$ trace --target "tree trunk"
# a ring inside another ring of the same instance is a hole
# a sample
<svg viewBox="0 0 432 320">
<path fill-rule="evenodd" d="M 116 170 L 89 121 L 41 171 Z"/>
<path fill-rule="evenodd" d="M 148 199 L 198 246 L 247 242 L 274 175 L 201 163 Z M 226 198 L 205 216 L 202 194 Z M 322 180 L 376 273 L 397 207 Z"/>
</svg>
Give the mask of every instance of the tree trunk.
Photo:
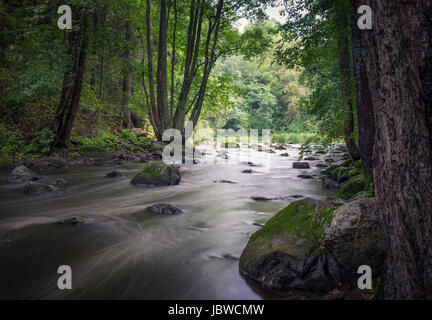
<svg viewBox="0 0 432 320">
<path fill-rule="evenodd" d="M 75 52 L 74 47 L 75 45 L 79 45 L 79 54 L 73 58 L 73 62 L 68 70 L 65 74 L 61 98 L 54 124 L 55 137 L 52 147 L 66 148 L 70 146 L 70 136 L 76 116 L 79 110 L 82 87 L 89 44 L 87 33 L 87 18 L 85 15 L 82 19 L 81 27 L 79 31 L 71 31 L 69 35 L 69 42 L 70 52 Z M 69 85 L 70 81 L 72 81 L 72 85 Z"/>
<path fill-rule="evenodd" d="M 169 113 L 168 95 L 167 74 L 167 32 L 168 26 L 167 11 L 166 0 L 160 0 L 160 13 L 159 36 L 158 58 L 157 73 L 157 102 L 162 132 L 170 128 Z"/>
<path fill-rule="evenodd" d="M 366 4 L 364 0 L 351 0 L 352 34 L 352 45 L 353 67 L 356 91 L 357 118 L 359 135 L 359 145 L 364 174 L 372 174 L 373 162 L 373 154 L 375 131 L 375 123 L 373 106 L 369 89 L 369 80 L 366 67 L 366 51 L 361 40 L 362 32 L 357 26 L 358 15 L 357 11 L 360 6 Z"/>
<path fill-rule="evenodd" d="M 366 60 L 370 91 L 374 109 L 376 132 L 374 151 L 374 176 L 376 196 L 380 207 L 380 218 L 388 245 L 387 270 L 385 285 L 385 299 L 432 299 L 432 0 L 420 0 L 412 1 L 394 0 L 373 2 L 373 29 L 362 31 L 364 45 L 367 49 Z"/>
<path fill-rule="evenodd" d="M 360 159 L 360 153 L 355 140 L 353 137 L 354 129 L 353 101 L 354 93 L 352 89 L 352 79 L 349 47 L 348 20 L 349 8 L 347 0 L 341 0 L 337 10 L 340 33 L 338 38 L 339 56 L 339 64 L 341 84 L 341 94 L 345 108 L 345 125 L 344 129 L 345 139 L 348 151 L 352 159 L 356 160 Z"/>
<path fill-rule="evenodd" d="M 123 74 L 122 103 L 122 107 L 124 118 L 124 124 L 127 129 L 131 129 L 133 126 L 131 116 L 131 112 L 127 105 L 128 105 L 129 99 L 132 93 L 132 76 L 129 64 L 132 58 L 130 47 L 131 43 L 133 40 L 133 32 L 131 27 L 130 22 L 125 22 L 125 39 L 127 47 L 124 54 L 124 62 L 125 64 Z"/>
</svg>

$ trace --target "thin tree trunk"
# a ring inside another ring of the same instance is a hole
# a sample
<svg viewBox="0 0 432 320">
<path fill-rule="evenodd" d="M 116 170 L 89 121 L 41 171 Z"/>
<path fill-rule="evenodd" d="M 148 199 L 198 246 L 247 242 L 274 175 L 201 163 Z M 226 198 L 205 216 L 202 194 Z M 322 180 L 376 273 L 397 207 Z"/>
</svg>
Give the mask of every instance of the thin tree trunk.
<svg viewBox="0 0 432 320">
<path fill-rule="evenodd" d="M 376 129 L 374 152 L 374 176 L 376 196 L 380 207 L 380 218 L 388 246 L 385 288 L 385 299 L 432 299 L 432 18 L 432 0 L 420 0 L 412 1 L 394 0 L 373 2 L 373 29 L 362 33 L 364 45 L 368 50 L 366 55 L 367 71 L 374 110 Z"/>
<path fill-rule="evenodd" d="M 173 36 L 171 66 L 171 78 L 170 99 L 169 115 L 170 121 L 170 125 L 173 126 L 174 106 L 175 83 L 175 77 L 176 55 L 176 43 L 177 21 L 178 18 L 177 13 L 177 1 L 173 0 L 174 18 Z"/>
<path fill-rule="evenodd" d="M 124 54 L 125 70 L 124 69 L 123 81 L 122 104 L 122 108 L 124 116 L 124 124 L 127 129 L 131 129 L 133 126 L 131 116 L 131 112 L 127 105 L 130 97 L 132 93 L 132 78 L 131 71 L 129 67 L 129 64 L 132 58 L 131 51 L 129 47 L 133 40 L 133 32 L 131 27 L 130 22 L 125 22 L 125 39 L 127 48 Z"/>
<path fill-rule="evenodd" d="M 365 0 L 353 0 L 351 4 L 352 30 L 352 45 L 353 67 L 356 90 L 356 101 L 357 117 L 359 136 L 359 145 L 364 174 L 372 175 L 373 163 L 373 154 L 375 131 L 375 123 L 373 106 L 369 89 L 369 78 L 367 73 L 366 58 L 366 51 L 361 41 L 362 33 L 363 31 L 358 28 L 357 23 L 358 15 L 357 11 L 360 6 L 366 4 Z"/>
<path fill-rule="evenodd" d="M 76 39 L 80 40 L 79 54 L 76 65 L 75 62 L 76 70 L 73 74 L 73 88 L 69 88 L 62 92 L 62 96 L 59 111 L 56 121 L 57 125 L 56 130 L 56 135 L 54 140 L 53 147 L 66 148 L 70 146 L 70 139 L 71 133 L 76 116 L 79 110 L 82 87 L 89 44 L 87 32 L 87 18 L 85 15 L 82 19 L 81 29 L 80 27 L 79 35 L 74 34 L 70 37 L 75 40 L 71 42 L 76 43 Z M 64 77 L 70 80 L 70 74 Z M 70 67 L 73 71 L 73 66 Z"/>
<path fill-rule="evenodd" d="M 160 0 L 160 13 L 159 36 L 158 58 L 157 71 L 157 102 L 162 132 L 170 127 L 169 114 L 168 95 L 167 74 L 167 34 L 168 24 L 167 9 L 166 0 Z"/>
<path fill-rule="evenodd" d="M 211 73 L 214 64 L 216 60 L 216 46 L 218 39 L 220 24 L 221 19 L 224 0 L 219 0 L 216 14 L 214 22 L 209 21 L 209 26 L 206 43 L 205 54 L 205 62 L 202 82 L 199 91 L 197 99 L 189 120 L 193 122 L 194 126 L 196 125 L 199 119 L 204 101 L 205 93 L 209 77 Z M 210 49 L 210 44 L 212 37 L 213 32 L 213 39 L 212 44 Z"/>
<path fill-rule="evenodd" d="M 151 111 L 154 116 L 154 122 L 156 126 L 154 128 L 156 137 L 161 138 L 162 134 L 162 126 L 159 117 L 158 107 L 156 103 L 156 98 L 155 93 L 154 82 L 153 59 L 151 35 L 151 0 L 147 0 L 146 5 L 146 37 L 147 57 L 148 69 L 149 87 L 149 91 Z"/>
<path fill-rule="evenodd" d="M 354 130 L 353 99 L 354 96 L 352 88 L 352 79 L 349 47 L 348 20 L 349 8 L 347 0 L 341 0 L 337 8 L 340 32 L 338 39 L 339 53 L 339 64 L 341 83 L 341 93 L 343 101 L 345 105 L 345 125 L 344 129 L 345 139 L 348 151 L 352 159 L 356 160 L 360 159 L 360 153 L 355 140 L 353 137 Z"/>
</svg>

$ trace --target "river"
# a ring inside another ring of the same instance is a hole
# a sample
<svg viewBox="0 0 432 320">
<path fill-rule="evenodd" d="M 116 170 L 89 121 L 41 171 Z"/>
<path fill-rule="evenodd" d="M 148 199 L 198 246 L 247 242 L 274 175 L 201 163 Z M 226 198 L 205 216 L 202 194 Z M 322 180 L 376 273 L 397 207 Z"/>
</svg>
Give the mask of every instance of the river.
<svg viewBox="0 0 432 320">
<path fill-rule="evenodd" d="M 139 163 L 124 163 L 115 167 L 99 166 L 75 167 L 41 173 L 54 178 L 64 178 L 67 182 L 66 188 L 56 192 L 32 195 L 22 193 L 17 185 L 7 183 L 6 176 L 0 176 L 0 298 L 69 299 L 119 298 L 124 299 L 263 299 L 274 298 L 275 294 L 242 277 L 238 270 L 238 260 L 251 234 L 276 213 L 299 196 L 323 199 L 332 193 L 321 188 L 320 179 L 306 180 L 297 177 L 300 173 L 320 174 L 315 161 L 310 161 L 312 169 L 306 170 L 292 169 L 292 162 L 298 158 L 298 146 L 292 144 L 288 150 L 270 154 L 270 162 L 263 167 L 250 167 L 247 163 L 227 164 L 202 164 L 181 166 L 182 180 L 179 186 L 148 188 L 132 186 L 129 181 L 143 165 Z M 57 289 L 57 268 L 61 265 L 71 265 L 73 277 L 73 289 L 64 291 Z M 156 203 L 169 203 L 183 210 L 184 214 L 173 216 L 164 216 L 146 212 L 145 207 Z M 71 216 L 84 216 L 91 222 L 78 226 L 63 225 L 58 222 Z M 123 178 L 109 179 L 104 176 L 115 168 L 124 174 Z M 264 202 L 252 200 L 253 196 L 273 197 L 278 199 Z M 251 161 L 259 164 L 262 152 L 253 151 Z M 237 184 L 215 183 L 220 180 L 230 180 Z M 241 173 L 244 169 L 254 169 L 253 174 Z M 288 151 L 289 157 L 279 155 Z"/>
</svg>

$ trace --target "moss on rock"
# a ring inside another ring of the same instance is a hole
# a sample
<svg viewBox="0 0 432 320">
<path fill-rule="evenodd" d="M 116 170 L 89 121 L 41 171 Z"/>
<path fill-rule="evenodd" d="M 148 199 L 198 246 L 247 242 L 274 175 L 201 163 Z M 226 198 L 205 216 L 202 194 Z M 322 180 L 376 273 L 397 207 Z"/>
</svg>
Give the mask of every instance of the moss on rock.
<svg viewBox="0 0 432 320">
<path fill-rule="evenodd" d="M 252 235 L 240 259 L 240 272 L 272 288 L 279 289 L 326 290 L 332 286 L 331 281 L 317 262 L 321 255 L 320 244 L 325 228 L 330 222 L 334 211 L 339 207 L 311 199 L 304 199 L 292 203 L 278 213 L 266 223 L 264 227 Z"/>
<path fill-rule="evenodd" d="M 341 187 L 337 194 L 338 197 L 345 200 L 348 200 L 352 198 L 357 194 L 360 192 L 365 190 L 366 185 L 364 176 L 360 174 L 349 179 L 349 181 Z"/>
<path fill-rule="evenodd" d="M 135 176 L 131 182 L 133 185 L 150 186 L 166 186 L 177 185 L 180 183 L 181 177 L 180 170 L 176 167 L 172 165 L 168 165 L 162 162 L 154 161 L 149 163 L 148 163 L 143 167 L 142 171 Z"/>
</svg>

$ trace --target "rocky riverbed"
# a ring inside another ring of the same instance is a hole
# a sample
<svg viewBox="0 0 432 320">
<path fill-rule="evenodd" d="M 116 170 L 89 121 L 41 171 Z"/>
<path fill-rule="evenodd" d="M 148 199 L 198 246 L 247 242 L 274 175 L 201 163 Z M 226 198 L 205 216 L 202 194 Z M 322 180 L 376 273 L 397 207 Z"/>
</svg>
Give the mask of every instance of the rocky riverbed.
<svg viewBox="0 0 432 320">
<path fill-rule="evenodd" d="M 358 164 L 346 160 L 346 152 L 343 146 L 334 146 L 328 149 L 319 146 L 311 147 L 309 160 L 299 158 L 299 145 L 273 145 L 271 153 L 259 146 L 235 145 L 214 154 L 220 160 L 234 159 L 236 152 L 251 151 L 249 160 L 235 163 L 195 164 L 176 166 L 163 165 L 158 161 L 163 145 L 152 143 L 144 146 L 125 146 L 123 151 L 115 151 L 100 147 L 77 147 L 78 156 L 71 151 L 12 164 L 0 179 L 0 253 L 7 263 L 0 266 L 0 280 L 5 284 L 0 291 L 0 297 L 35 297 L 68 298 L 80 297 L 167 298 L 247 299 L 293 297 L 323 297 L 302 291 L 293 295 L 299 289 L 315 290 L 315 287 L 285 285 L 302 279 L 284 273 L 284 280 L 275 278 L 279 271 L 247 260 L 248 254 L 255 246 L 254 239 L 261 239 L 261 234 L 272 231 L 271 221 L 281 215 L 278 211 L 292 213 L 297 211 L 313 224 L 313 228 L 303 230 L 282 213 L 281 224 L 287 223 L 288 236 L 271 235 L 262 241 L 278 252 L 279 247 L 289 248 L 282 241 L 288 237 L 301 252 L 309 248 L 312 254 L 294 258 L 318 270 L 328 268 L 330 246 L 321 253 L 321 246 L 325 238 L 331 244 L 333 258 L 350 248 L 340 248 L 340 243 L 326 234 L 333 220 L 348 200 L 359 196 L 367 181 L 359 173 Z M 52 281 L 57 265 L 70 263 L 76 272 L 76 290 L 67 294 L 55 290 Z M 332 276 L 324 290 L 339 290 Z M 359 213 L 358 209 L 343 212 L 358 212 L 340 221 L 342 225 Z M 214 152 L 204 145 L 199 147 L 204 154 Z M 311 278 L 315 278 L 321 273 L 304 270 Z M 264 257 L 262 261 L 275 261 L 258 252 L 255 257 Z M 298 175 L 307 175 L 312 179 L 303 179 Z M 330 189 L 327 185 L 330 180 L 335 183 Z M 345 271 L 338 268 L 339 274 L 342 278 Z M 306 163 L 296 167 L 295 162 Z M 335 192 L 345 191 L 336 197 Z M 281 294 L 287 288 L 294 289 Z"/>
</svg>

